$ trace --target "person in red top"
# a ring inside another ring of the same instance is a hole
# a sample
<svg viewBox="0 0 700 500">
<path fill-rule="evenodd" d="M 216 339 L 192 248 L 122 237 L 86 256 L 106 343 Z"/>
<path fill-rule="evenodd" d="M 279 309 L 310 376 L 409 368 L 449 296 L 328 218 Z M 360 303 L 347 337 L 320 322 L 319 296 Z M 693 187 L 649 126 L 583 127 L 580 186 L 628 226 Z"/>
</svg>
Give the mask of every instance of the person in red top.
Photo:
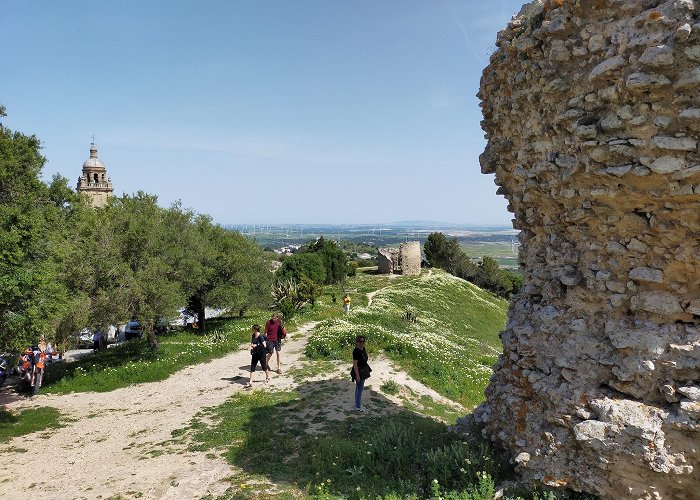
<svg viewBox="0 0 700 500">
<path fill-rule="evenodd" d="M 281 374 L 282 372 L 280 366 L 280 354 L 282 343 L 282 335 L 281 333 L 283 326 L 278 313 L 273 313 L 271 319 L 266 322 L 265 329 L 265 335 L 268 341 L 267 365 L 270 366 L 270 360 L 274 351 L 276 351 L 277 367 L 276 373 Z"/>
</svg>

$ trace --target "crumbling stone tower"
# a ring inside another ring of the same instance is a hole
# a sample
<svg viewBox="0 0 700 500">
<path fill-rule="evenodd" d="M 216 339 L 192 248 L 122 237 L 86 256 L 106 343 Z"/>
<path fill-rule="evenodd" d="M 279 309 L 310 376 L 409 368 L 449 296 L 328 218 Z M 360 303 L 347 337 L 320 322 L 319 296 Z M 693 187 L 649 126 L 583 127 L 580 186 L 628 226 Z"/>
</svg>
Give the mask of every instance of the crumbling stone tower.
<svg viewBox="0 0 700 500">
<path fill-rule="evenodd" d="M 419 275 L 421 271 L 421 255 L 420 244 L 417 240 L 400 244 L 399 248 L 382 248 L 378 249 L 378 269 L 380 273 L 387 274 L 401 273 L 403 275 Z"/>
<path fill-rule="evenodd" d="M 497 37 L 497 49 L 483 74 L 480 93 L 488 144 L 481 158 L 482 172 L 495 174 L 499 190 L 508 200 L 521 241 L 520 259 L 525 285 L 512 302 L 503 338 L 504 349 L 487 391 L 487 402 L 474 412 L 487 434 L 510 450 L 524 478 L 590 492 L 609 498 L 700 498 L 700 153 L 700 1 L 686 0 L 545 0 L 530 2 Z"/>
</svg>

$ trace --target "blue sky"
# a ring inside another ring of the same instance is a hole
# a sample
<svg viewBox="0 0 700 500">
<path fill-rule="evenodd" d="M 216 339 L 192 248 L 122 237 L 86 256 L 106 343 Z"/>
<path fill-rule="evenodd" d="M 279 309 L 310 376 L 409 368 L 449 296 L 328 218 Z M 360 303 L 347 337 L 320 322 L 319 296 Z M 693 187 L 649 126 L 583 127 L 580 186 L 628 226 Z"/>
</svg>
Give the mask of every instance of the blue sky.
<svg viewBox="0 0 700 500">
<path fill-rule="evenodd" d="M 478 158 L 484 147 L 477 93 L 482 69 L 494 47 L 496 34 L 522 6 L 522 0 L 483 1 L 467 0 L 333 0 L 89 1 L 31 2 L 0 0 L 0 27 L 4 45 L 1 57 L 0 102 L 8 109 L 3 125 L 41 138 L 47 160 L 44 178 L 60 172 L 74 187 L 89 150 L 92 134 L 117 195 L 141 190 L 156 194 L 164 207 L 176 201 L 221 223 L 373 223 L 406 220 L 429 220 L 460 223 L 511 225 L 504 198 L 496 195 L 492 176 L 481 175 Z"/>
</svg>

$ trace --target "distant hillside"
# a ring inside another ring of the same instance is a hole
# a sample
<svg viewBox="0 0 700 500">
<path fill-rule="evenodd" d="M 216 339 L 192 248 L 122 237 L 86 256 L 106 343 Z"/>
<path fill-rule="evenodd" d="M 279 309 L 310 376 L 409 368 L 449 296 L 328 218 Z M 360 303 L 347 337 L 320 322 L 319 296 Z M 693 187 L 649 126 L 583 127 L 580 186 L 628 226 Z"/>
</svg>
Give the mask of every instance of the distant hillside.
<svg viewBox="0 0 700 500">
<path fill-rule="evenodd" d="M 381 350 L 414 377 L 449 398 L 467 406 L 474 406 L 483 400 L 483 392 L 491 374 L 491 368 L 502 351 L 498 333 L 505 328 L 507 302 L 465 281 L 440 270 L 424 270 L 420 277 L 397 277 L 377 292 L 369 306 L 357 307 L 346 317 L 328 320 L 317 327 L 307 346 L 309 356 L 349 359 L 355 336 L 359 334 L 367 335 L 369 356 Z M 416 322 L 411 322 L 406 319 L 407 310 L 415 314 Z"/>
</svg>

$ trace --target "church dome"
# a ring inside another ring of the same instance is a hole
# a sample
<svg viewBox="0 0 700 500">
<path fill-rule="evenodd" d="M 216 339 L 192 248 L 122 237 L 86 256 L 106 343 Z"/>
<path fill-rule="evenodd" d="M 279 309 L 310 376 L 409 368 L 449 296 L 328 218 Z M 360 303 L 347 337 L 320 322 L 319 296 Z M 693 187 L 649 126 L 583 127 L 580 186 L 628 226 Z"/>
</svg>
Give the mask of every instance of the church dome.
<svg viewBox="0 0 700 500">
<path fill-rule="evenodd" d="M 90 157 L 84 162 L 83 166 L 83 170 L 105 170 L 105 166 L 97 156 L 97 149 L 93 143 L 90 150 Z"/>
</svg>

